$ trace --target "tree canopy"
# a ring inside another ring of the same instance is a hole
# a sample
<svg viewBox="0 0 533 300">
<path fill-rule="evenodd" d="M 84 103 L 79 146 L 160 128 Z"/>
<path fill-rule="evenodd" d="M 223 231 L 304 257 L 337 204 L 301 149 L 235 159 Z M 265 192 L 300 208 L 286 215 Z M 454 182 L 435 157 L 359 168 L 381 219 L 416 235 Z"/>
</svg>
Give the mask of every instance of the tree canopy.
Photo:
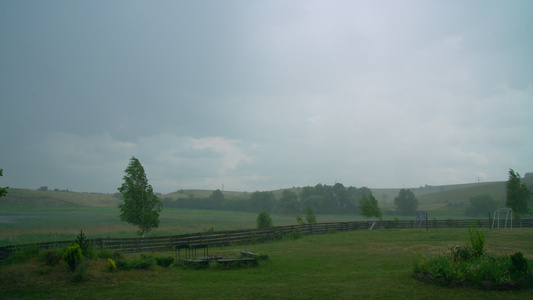
<svg viewBox="0 0 533 300">
<path fill-rule="evenodd" d="M 7 194 L 7 190 L 10 188 L 8 187 L 4 187 L 0 188 L 0 197 L 6 196 Z M 0 169 L 0 176 L 3 176 L 3 169 Z"/>
<path fill-rule="evenodd" d="M 486 215 L 491 212 L 495 211 L 498 207 L 498 201 L 486 193 L 485 195 L 478 195 L 470 198 L 470 204 L 467 208 L 465 212 L 466 216 L 474 217 Z"/>
<path fill-rule="evenodd" d="M 406 216 L 415 214 L 418 207 L 418 200 L 410 189 L 400 189 L 398 196 L 394 198 L 394 203 L 396 206 L 396 212 L 400 215 Z"/>
<path fill-rule="evenodd" d="M 144 169 L 137 158 L 132 157 L 128 166 L 125 171 L 124 182 L 119 189 L 125 203 L 119 205 L 121 213 L 120 220 L 134 225 L 139 227 L 139 235 L 143 236 L 148 232 L 157 228 L 159 224 L 159 216 L 162 209 L 162 204 L 158 197 L 154 194 L 152 187 L 148 182 Z"/>
<path fill-rule="evenodd" d="M 506 183 L 506 206 L 513 209 L 516 212 L 521 215 L 528 213 L 528 206 L 529 198 L 531 193 L 527 187 L 525 183 L 521 182 L 520 175 L 510 168 L 509 172 L 509 177 Z"/>
<path fill-rule="evenodd" d="M 381 211 L 379 207 L 378 202 L 372 194 L 371 192 L 369 195 L 363 194 L 359 199 L 359 206 L 361 211 L 361 215 L 365 216 L 366 218 L 375 217 L 380 218 L 382 215 Z"/>
</svg>

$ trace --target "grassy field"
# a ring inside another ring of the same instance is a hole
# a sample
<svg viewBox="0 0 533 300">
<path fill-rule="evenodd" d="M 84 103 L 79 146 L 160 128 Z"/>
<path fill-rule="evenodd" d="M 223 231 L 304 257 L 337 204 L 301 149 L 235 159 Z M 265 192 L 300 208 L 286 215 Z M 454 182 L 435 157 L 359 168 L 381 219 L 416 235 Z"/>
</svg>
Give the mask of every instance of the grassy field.
<svg viewBox="0 0 533 300">
<path fill-rule="evenodd" d="M 3 298 L 18 299 L 53 299 L 62 298 L 95 299 L 110 298 L 119 299 L 336 299 L 529 299 L 532 291 L 491 291 L 475 289 L 445 287 L 415 280 L 412 273 L 413 261 L 417 252 L 424 255 L 438 255 L 457 245 L 464 245 L 468 237 L 468 229 L 442 229 L 426 231 L 409 229 L 397 230 L 359 231 L 309 236 L 293 241 L 287 240 L 262 244 L 210 249 L 210 253 L 227 257 L 235 257 L 242 249 L 269 255 L 269 260 L 260 263 L 258 267 L 248 269 L 224 270 L 212 267 L 206 270 L 186 270 L 173 267 L 166 268 L 155 266 L 148 270 L 119 271 L 115 273 L 106 272 L 106 261 L 102 259 L 90 261 L 90 266 L 82 281 L 75 284 L 72 280 L 73 276 L 64 262 L 50 268 L 36 258 L 24 262 L 0 267 L 0 294 Z M 488 251 L 497 254 L 509 254 L 520 249 L 530 261 L 533 256 L 532 228 L 494 231 L 482 230 L 486 237 Z M 174 252 L 158 253 L 158 256 L 174 256 Z M 139 255 L 126 256 L 131 259 Z"/>
<path fill-rule="evenodd" d="M 69 240 L 73 239 L 81 229 L 91 238 L 104 237 L 136 237 L 136 228 L 119 221 L 119 205 L 122 201 L 112 194 L 40 191 L 14 188 L 8 190 L 7 197 L 0 198 L 0 245 Z M 429 220 L 438 219 L 462 219 L 470 197 L 488 193 L 496 199 L 503 199 L 505 192 L 505 182 L 482 183 L 442 186 L 432 186 L 413 189 L 419 200 L 419 209 L 427 211 Z M 185 233 L 208 231 L 212 226 L 214 230 L 224 230 L 254 228 L 257 215 L 252 213 L 216 211 L 180 210 L 166 207 L 161 214 L 159 230 L 149 234 L 149 236 L 175 235 Z M 395 218 L 412 220 L 415 216 L 405 217 L 394 216 L 394 198 L 400 189 L 372 189 L 383 213 L 383 219 L 390 220 Z M 362 216 L 348 215 L 317 215 L 318 222 L 331 222 L 363 220 Z M 185 197 L 190 194 L 200 198 L 210 196 L 213 191 L 203 190 L 186 190 L 160 196 L 171 198 Z M 296 224 L 295 216 L 285 216 L 272 214 L 274 226 Z M 251 193 L 224 191 L 224 196 L 236 199 L 247 199 Z M 524 180 L 528 185 L 533 186 L 533 177 Z M 279 198 L 282 190 L 271 191 Z M 291 188 L 298 193 L 302 188 Z M 449 203 L 464 203 L 461 205 L 449 205 Z"/>
<path fill-rule="evenodd" d="M 0 219 L 0 246 L 18 244 L 55 241 L 73 240 L 82 229 L 88 238 L 111 237 L 117 238 L 132 237 L 137 237 L 137 227 L 120 221 L 119 216 L 120 212 L 118 207 L 99 207 L 67 205 L 9 205 L 3 204 Z M 203 210 L 188 210 L 169 208 L 165 208 L 160 217 L 160 226 L 156 231 L 150 232 L 146 236 L 165 236 L 209 231 L 212 227 L 216 231 L 226 230 L 255 228 L 257 215 L 253 213 Z M 351 220 L 363 220 L 362 216 L 317 215 L 318 222 L 335 222 Z M 296 224 L 296 218 L 292 216 L 285 216 L 272 214 L 273 224 L 277 226 Z"/>
</svg>

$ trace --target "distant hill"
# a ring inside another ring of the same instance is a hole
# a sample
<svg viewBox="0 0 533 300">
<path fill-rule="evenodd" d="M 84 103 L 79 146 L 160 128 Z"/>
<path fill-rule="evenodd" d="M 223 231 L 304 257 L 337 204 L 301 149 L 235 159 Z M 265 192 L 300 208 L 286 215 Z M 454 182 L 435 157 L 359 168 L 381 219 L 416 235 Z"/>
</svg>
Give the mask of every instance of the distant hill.
<svg viewBox="0 0 533 300">
<path fill-rule="evenodd" d="M 495 182 L 474 183 L 438 186 L 427 186 L 415 188 L 411 188 L 419 200 L 419 208 L 423 210 L 446 210 L 457 205 L 464 210 L 469 203 L 470 198 L 477 195 L 488 194 L 494 198 L 501 201 L 503 207 L 505 200 L 505 181 Z M 118 206 L 122 200 L 114 194 L 68 192 L 70 191 L 44 191 L 10 188 L 6 197 L 0 198 L 0 204 L 29 205 L 59 205 L 98 206 L 105 207 Z M 371 188 L 372 191 L 382 210 L 394 210 L 394 198 L 399 194 L 400 188 Z M 192 194 L 195 198 L 208 198 L 214 190 L 189 189 L 161 195 L 160 198 L 169 198 L 173 200 L 180 198 L 185 198 Z M 223 191 L 224 197 L 234 199 L 249 199 L 251 192 Z M 533 192 L 533 175 L 522 179 Z M 271 191 L 278 200 L 281 196 L 283 189 Z M 298 194 L 302 188 L 288 188 Z"/>
<path fill-rule="evenodd" d="M 0 203 L 6 204 L 23 205 L 67 205 L 90 206 L 99 206 L 103 207 L 116 206 L 122 201 L 112 194 L 92 193 L 67 192 L 51 191 L 41 191 L 35 190 L 10 188 L 6 197 L 0 198 Z"/>
</svg>

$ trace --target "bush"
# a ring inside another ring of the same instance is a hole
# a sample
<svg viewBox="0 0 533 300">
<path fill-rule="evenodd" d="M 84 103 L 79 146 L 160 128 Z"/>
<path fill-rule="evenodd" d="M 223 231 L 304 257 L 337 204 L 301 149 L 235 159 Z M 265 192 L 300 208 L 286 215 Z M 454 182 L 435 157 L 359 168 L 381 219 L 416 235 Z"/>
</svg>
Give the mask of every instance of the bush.
<svg viewBox="0 0 533 300">
<path fill-rule="evenodd" d="M 164 267 L 167 267 L 171 265 L 174 261 L 174 258 L 170 257 L 157 257 L 155 258 L 157 265 Z"/>
<path fill-rule="evenodd" d="M 117 265 L 116 267 L 115 260 L 114 262 L 111 258 L 107 258 L 108 266 L 108 271 L 113 272 L 117 270 Z"/>
<path fill-rule="evenodd" d="M 290 235 L 287 237 L 295 241 L 297 239 L 299 239 L 303 237 L 302 233 L 297 229 L 294 229 Z"/>
<path fill-rule="evenodd" d="M 90 246 L 90 242 L 86 237 L 82 230 L 80 230 L 80 234 L 78 234 L 76 240 L 75 239 L 74 243 L 78 244 L 82 252 L 82 255 L 87 256 Z"/>
<path fill-rule="evenodd" d="M 484 235 L 476 228 L 472 226 L 471 225 L 468 229 L 470 234 L 469 238 L 470 244 L 472 250 L 472 254 L 476 257 L 478 257 L 484 255 L 486 250 L 485 249 L 485 244 Z"/>
<path fill-rule="evenodd" d="M 139 258 L 134 260 L 130 262 L 124 261 L 126 260 L 118 260 L 115 262 L 117 269 L 124 270 L 135 270 L 144 269 L 144 270 L 148 269 L 154 265 L 154 260 L 149 256 L 141 254 Z"/>
<path fill-rule="evenodd" d="M 484 236 L 475 228 L 469 228 L 470 233 L 469 242 L 466 247 L 455 247 L 451 249 L 450 257 L 440 256 L 432 258 L 426 258 L 419 254 L 414 264 L 414 271 L 418 278 L 448 284 L 452 283 L 455 285 L 468 285 L 475 284 L 486 289 L 503 289 L 533 287 L 533 277 L 527 261 L 521 252 L 517 252 L 509 257 L 494 257 L 486 253 Z"/>
<path fill-rule="evenodd" d="M 72 272 L 74 272 L 79 264 L 80 264 L 83 258 L 82 252 L 80 247 L 79 244 L 75 243 L 68 247 L 67 248 L 63 255 L 63 258 L 69 266 Z"/>
<path fill-rule="evenodd" d="M 273 227 L 272 220 L 268 212 L 264 211 L 260 213 L 259 214 L 256 221 L 257 223 L 257 229 L 267 229 Z"/>
</svg>

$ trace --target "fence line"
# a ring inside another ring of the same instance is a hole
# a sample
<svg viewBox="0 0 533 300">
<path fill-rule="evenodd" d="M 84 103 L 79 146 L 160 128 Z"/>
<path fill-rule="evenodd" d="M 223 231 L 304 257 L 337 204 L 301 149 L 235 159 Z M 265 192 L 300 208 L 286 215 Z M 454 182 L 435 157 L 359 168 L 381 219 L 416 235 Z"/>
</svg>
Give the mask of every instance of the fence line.
<svg viewBox="0 0 533 300">
<path fill-rule="evenodd" d="M 219 247 L 270 241 L 289 237 L 296 232 L 303 235 L 320 234 L 342 231 L 377 229 L 395 229 L 418 228 L 465 228 L 473 224 L 479 227 L 491 228 L 493 220 L 466 219 L 462 220 L 449 220 L 430 220 L 421 224 L 409 220 L 379 221 L 357 221 L 278 226 L 263 230 L 255 229 L 235 230 L 185 234 L 169 236 L 137 238 L 101 238 L 89 239 L 90 243 L 99 250 L 116 251 L 122 253 L 135 253 L 159 251 L 167 251 L 175 249 L 192 248 L 199 246 Z M 42 243 L 6 246 L 0 247 L 0 260 L 3 260 L 15 251 L 31 246 L 37 246 L 43 249 L 66 247 L 74 241 L 59 241 Z M 518 221 L 513 219 L 512 228 L 528 227 L 533 227 L 533 219 L 525 219 Z M 511 221 L 505 224 L 505 220 L 500 220 L 499 228 L 511 228 Z M 495 223 L 494 227 L 499 226 Z"/>
</svg>

